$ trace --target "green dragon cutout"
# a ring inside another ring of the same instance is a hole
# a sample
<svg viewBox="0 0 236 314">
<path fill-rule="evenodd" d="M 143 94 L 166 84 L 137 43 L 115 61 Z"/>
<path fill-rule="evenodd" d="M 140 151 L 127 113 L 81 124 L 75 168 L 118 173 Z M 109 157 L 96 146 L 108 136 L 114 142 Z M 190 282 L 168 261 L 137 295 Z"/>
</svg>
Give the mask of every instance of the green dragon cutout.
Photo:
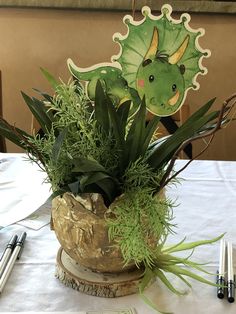
<svg viewBox="0 0 236 314">
<path fill-rule="evenodd" d="M 127 34 L 123 36 L 119 33 L 114 34 L 113 38 L 121 47 L 119 55 L 113 56 L 111 63 L 101 63 L 89 68 L 80 68 L 75 65 L 71 59 L 68 59 L 68 66 L 70 71 L 73 76 L 82 81 L 87 81 L 87 92 L 90 99 L 94 99 L 97 81 L 100 80 L 106 89 L 108 95 L 112 98 L 115 105 L 119 105 L 128 99 L 132 100 L 135 109 L 138 106 L 141 98 L 145 97 L 147 110 L 155 115 L 162 116 L 169 116 L 176 112 L 182 105 L 189 89 L 198 89 L 199 85 L 196 81 L 197 74 L 207 74 L 207 69 L 202 66 L 202 58 L 210 56 L 210 51 L 202 49 L 198 43 L 198 38 L 204 34 L 204 29 L 193 30 L 189 25 L 190 17 L 187 13 L 181 15 L 180 19 L 176 20 L 171 17 L 172 9 L 170 5 L 163 5 L 160 16 L 153 16 L 149 7 L 143 7 L 142 12 L 144 18 L 140 21 L 134 21 L 132 17 L 128 15 L 124 17 L 124 22 L 127 26 L 128 30 Z"/>
</svg>

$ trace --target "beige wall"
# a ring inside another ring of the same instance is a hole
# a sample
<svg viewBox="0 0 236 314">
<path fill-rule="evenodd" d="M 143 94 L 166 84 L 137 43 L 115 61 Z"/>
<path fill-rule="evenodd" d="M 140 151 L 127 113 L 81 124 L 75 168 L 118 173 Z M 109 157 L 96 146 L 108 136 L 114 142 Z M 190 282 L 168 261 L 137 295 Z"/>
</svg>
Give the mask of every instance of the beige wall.
<svg viewBox="0 0 236 314">
<path fill-rule="evenodd" d="M 112 34 L 118 31 L 125 34 L 126 28 L 121 21 L 124 13 L 116 12 L 92 12 L 73 10 L 2 9 L 0 11 L 0 68 L 2 72 L 3 96 L 3 115 L 9 122 L 13 123 L 29 132 L 31 121 L 31 116 L 20 95 L 21 90 L 33 96 L 32 86 L 45 91 L 50 91 L 47 83 L 40 72 L 39 67 L 43 67 L 47 69 L 57 77 L 59 76 L 65 80 L 69 78 L 66 63 L 67 58 L 71 57 L 74 61 L 84 67 L 101 62 L 109 62 L 111 56 L 119 51 L 118 45 L 112 42 Z M 198 80 L 201 85 L 200 91 L 191 91 L 185 101 L 191 105 L 191 112 L 195 110 L 209 99 L 216 96 L 218 106 L 227 97 L 236 91 L 236 15 L 216 15 L 192 14 L 192 20 L 190 24 L 193 28 L 203 27 L 206 31 L 205 36 L 200 39 L 200 43 L 203 48 L 209 48 L 212 52 L 212 56 L 204 61 L 204 65 L 210 70 L 207 76 L 200 76 Z M 236 160 L 236 123 L 233 123 L 218 135 L 208 151 L 202 158 L 213 159 Z M 9 152 L 20 151 L 9 142 L 7 146 Z M 199 150 L 200 144 L 196 144 L 195 151 Z"/>
</svg>

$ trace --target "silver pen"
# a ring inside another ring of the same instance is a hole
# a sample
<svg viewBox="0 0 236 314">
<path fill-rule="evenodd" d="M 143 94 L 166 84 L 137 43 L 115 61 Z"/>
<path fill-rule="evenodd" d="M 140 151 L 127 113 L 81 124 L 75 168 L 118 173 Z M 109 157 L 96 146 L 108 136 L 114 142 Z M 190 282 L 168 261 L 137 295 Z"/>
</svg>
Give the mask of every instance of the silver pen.
<svg viewBox="0 0 236 314">
<path fill-rule="evenodd" d="M 226 250 L 226 244 L 224 239 L 221 239 L 220 246 L 220 251 L 219 264 L 219 268 L 217 276 L 217 284 L 221 285 L 217 288 L 217 294 L 218 298 L 223 299 L 224 297 L 225 276 L 225 268 Z"/>
<path fill-rule="evenodd" d="M 10 240 L 7 245 L 1 257 L 0 264 L 0 279 L 2 275 L 7 264 L 9 260 L 13 250 L 16 244 L 17 239 L 17 235 L 14 235 Z"/>
<path fill-rule="evenodd" d="M 127 308 L 125 309 L 119 309 L 107 310 L 95 311 L 97 310 L 87 311 L 83 313 L 85 314 L 136 314 L 136 312 L 134 308 Z"/>
<path fill-rule="evenodd" d="M 21 255 L 25 240 L 26 236 L 26 232 L 23 232 L 17 241 L 14 249 L 6 266 L 0 279 L 0 292 L 1 294 L 7 281 L 10 275 L 15 263 L 16 259 L 19 259 Z"/>
<path fill-rule="evenodd" d="M 232 243 L 230 242 L 227 243 L 228 259 L 228 280 L 227 284 L 228 294 L 228 301 L 231 303 L 233 303 L 235 298 L 235 279 L 233 267 L 233 258 Z"/>
</svg>

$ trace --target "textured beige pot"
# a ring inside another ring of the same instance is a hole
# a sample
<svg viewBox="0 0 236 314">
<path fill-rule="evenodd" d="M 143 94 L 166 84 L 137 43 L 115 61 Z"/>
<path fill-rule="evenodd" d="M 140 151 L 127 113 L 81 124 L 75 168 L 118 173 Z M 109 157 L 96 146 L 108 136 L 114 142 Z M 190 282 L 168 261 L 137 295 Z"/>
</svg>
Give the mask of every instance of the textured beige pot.
<svg viewBox="0 0 236 314">
<path fill-rule="evenodd" d="M 81 265 L 94 271 L 101 272 L 120 272 L 135 268 L 135 264 L 129 264 L 124 267 L 123 259 L 119 248 L 109 241 L 108 236 L 108 230 L 106 222 L 104 218 L 108 211 L 108 209 L 104 204 L 102 197 L 98 194 L 91 194 L 87 193 L 74 197 L 71 193 L 66 193 L 61 197 L 56 197 L 52 203 L 52 216 L 53 228 L 62 247 L 70 257 Z"/>
</svg>

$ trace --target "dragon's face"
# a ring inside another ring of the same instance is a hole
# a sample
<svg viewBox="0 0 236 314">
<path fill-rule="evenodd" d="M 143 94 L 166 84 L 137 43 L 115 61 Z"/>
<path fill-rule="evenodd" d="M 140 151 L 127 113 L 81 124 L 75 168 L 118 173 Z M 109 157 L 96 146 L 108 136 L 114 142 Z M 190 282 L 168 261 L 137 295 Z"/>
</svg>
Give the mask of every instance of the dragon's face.
<svg viewBox="0 0 236 314">
<path fill-rule="evenodd" d="M 147 59 L 141 64 L 138 70 L 137 75 L 136 87 L 140 97 L 141 98 L 145 97 L 147 109 L 154 114 L 160 116 L 168 116 L 172 114 L 177 111 L 182 102 L 184 94 L 185 89 L 184 76 L 183 78 L 184 70 L 184 65 L 179 66 L 176 64 L 171 64 L 166 60 L 160 58 L 153 60 Z"/>
<path fill-rule="evenodd" d="M 154 27 L 151 42 L 142 62 L 138 69 L 136 77 L 136 88 L 141 99 L 145 96 L 147 109 L 155 115 L 162 116 L 169 116 L 176 112 L 181 107 L 185 92 L 185 82 L 184 78 L 185 66 L 179 62 L 184 54 L 189 43 L 189 35 L 187 35 L 179 47 L 170 55 L 164 53 L 158 50 L 159 38 L 158 28 Z"/>
</svg>

